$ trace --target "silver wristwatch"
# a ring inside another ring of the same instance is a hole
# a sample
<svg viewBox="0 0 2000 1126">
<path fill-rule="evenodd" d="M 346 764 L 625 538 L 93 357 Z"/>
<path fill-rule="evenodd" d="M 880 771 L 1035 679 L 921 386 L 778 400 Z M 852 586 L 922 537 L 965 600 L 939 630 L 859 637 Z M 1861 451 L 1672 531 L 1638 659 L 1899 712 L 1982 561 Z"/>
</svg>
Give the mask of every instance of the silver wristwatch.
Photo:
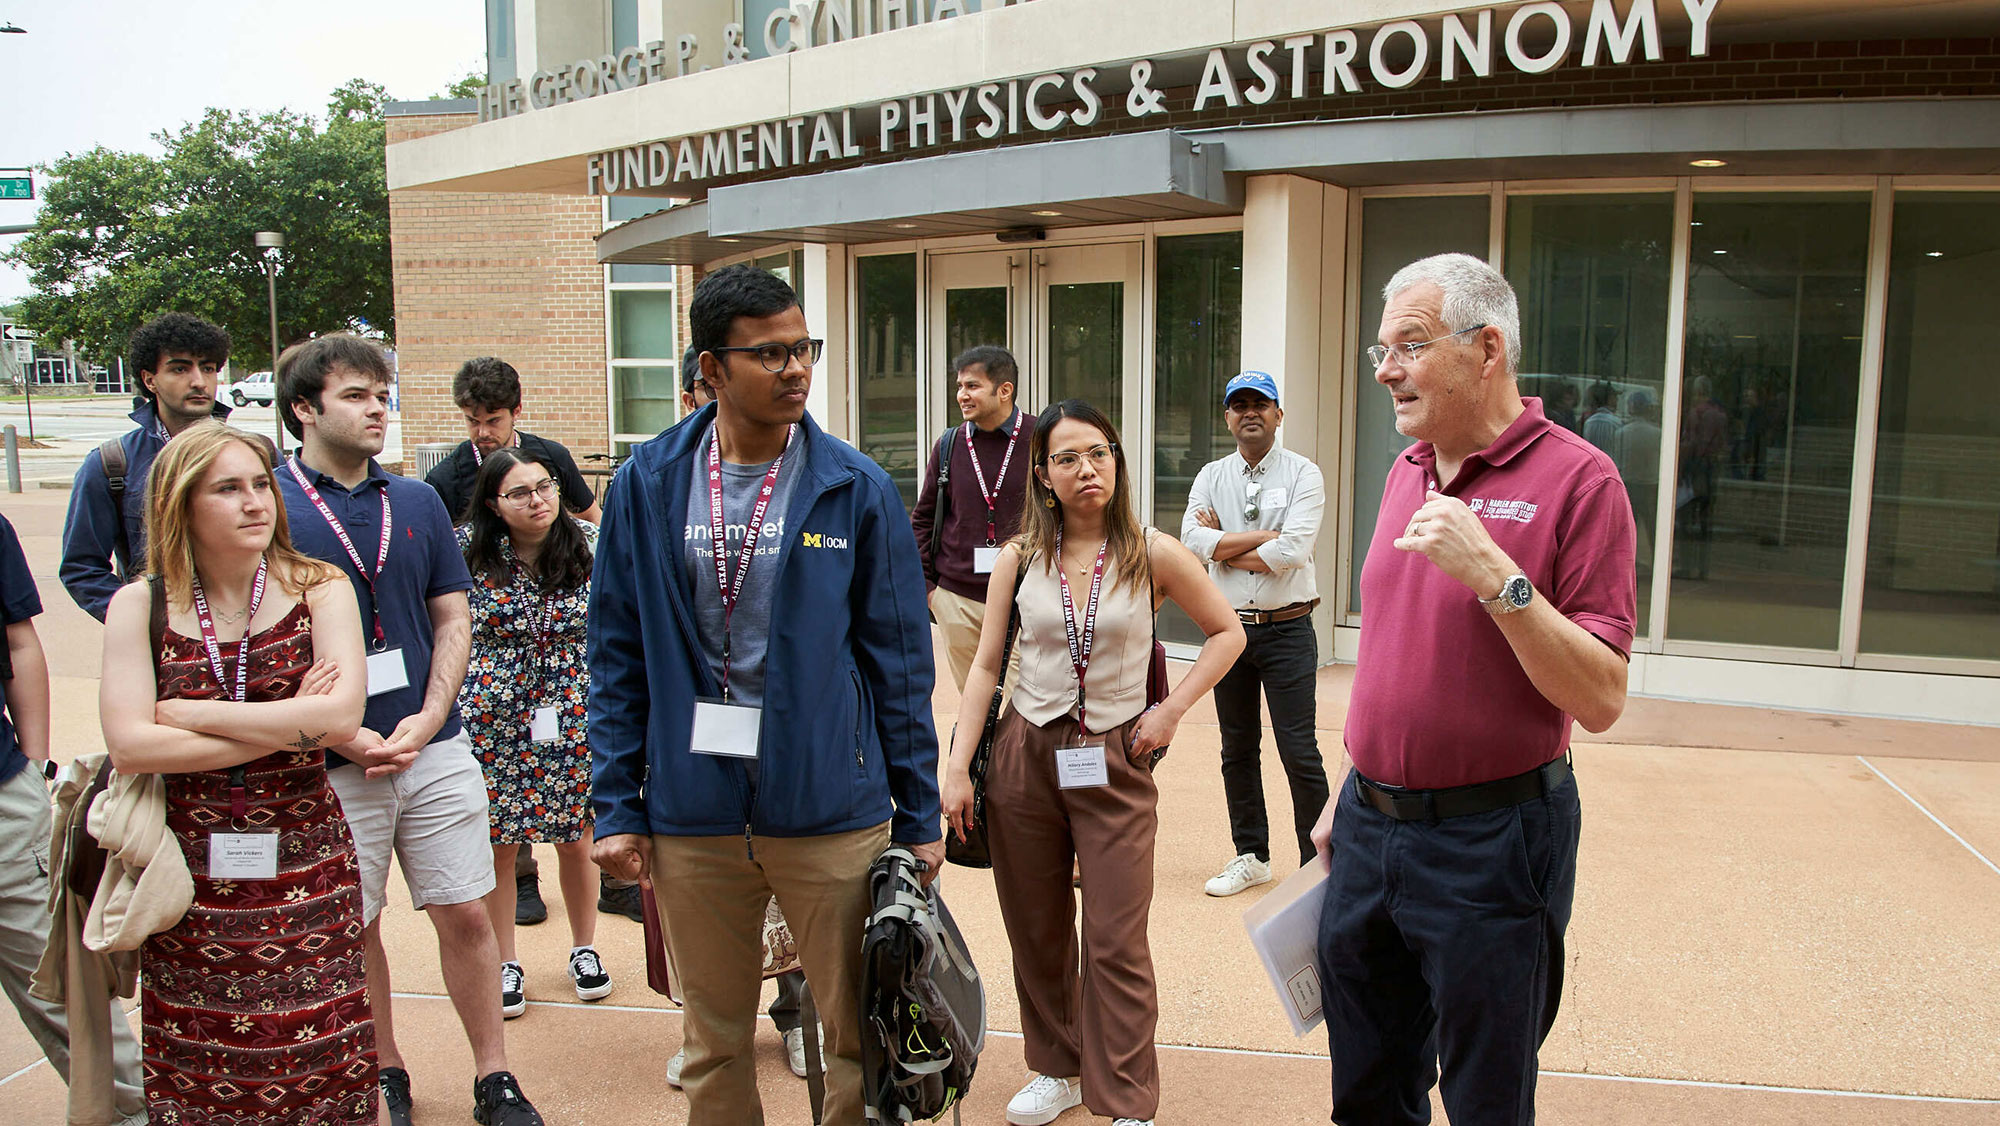
<svg viewBox="0 0 2000 1126">
<path fill-rule="evenodd" d="M 1483 598 L 1479 600 L 1481 606 L 1491 613 L 1504 614 L 1524 609 L 1532 602 L 1535 587 L 1524 573 L 1516 573 L 1505 581 L 1499 593 L 1491 598 Z"/>
</svg>

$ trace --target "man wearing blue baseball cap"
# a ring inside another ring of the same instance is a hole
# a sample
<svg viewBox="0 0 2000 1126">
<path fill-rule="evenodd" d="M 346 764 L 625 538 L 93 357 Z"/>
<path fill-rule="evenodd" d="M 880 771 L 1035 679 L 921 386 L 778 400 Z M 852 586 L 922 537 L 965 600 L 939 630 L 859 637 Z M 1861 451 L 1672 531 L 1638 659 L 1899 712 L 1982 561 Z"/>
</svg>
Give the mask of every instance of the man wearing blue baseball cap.
<svg viewBox="0 0 2000 1126">
<path fill-rule="evenodd" d="M 1283 413 L 1275 380 L 1263 371 L 1244 371 L 1225 387 L 1225 423 L 1238 444 L 1235 452 L 1204 467 L 1193 481 L 1180 538 L 1204 563 L 1245 624 L 1247 647 L 1213 692 L 1222 742 L 1222 770 L 1235 856 L 1205 887 L 1210 896 L 1228 896 L 1271 881 L 1270 840 L 1261 777 L 1259 691 L 1262 687 L 1279 756 L 1288 777 L 1301 864 L 1316 854 L 1309 834 L 1328 797 L 1328 784 L 1315 733 L 1317 642 L 1310 615 L 1318 603 L 1313 557 L 1325 500 L 1322 472 L 1312 461 L 1275 444 Z"/>
</svg>

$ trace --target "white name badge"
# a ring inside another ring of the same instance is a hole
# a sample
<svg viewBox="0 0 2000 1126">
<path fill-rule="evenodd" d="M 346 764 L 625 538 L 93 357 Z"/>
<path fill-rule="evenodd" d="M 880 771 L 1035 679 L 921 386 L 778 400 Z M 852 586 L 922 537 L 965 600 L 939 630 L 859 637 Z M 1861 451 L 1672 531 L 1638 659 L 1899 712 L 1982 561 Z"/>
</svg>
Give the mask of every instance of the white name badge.
<svg viewBox="0 0 2000 1126">
<path fill-rule="evenodd" d="M 1284 488 L 1271 488 L 1264 491 L 1264 507 L 1275 510 L 1284 507 L 1288 499 L 1288 491 Z"/>
<path fill-rule="evenodd" d="M 559 734 L 558 709 L 554 704 L 535 708 L 531 715 L 530 732 L 531 742 L 551 742 L 556 740 Z"/>
<path fill-rule="evenodd" d="M 998 547 L 974 547 L 974 572 L 980 574 L 987 574 L 993 571 L 1002 548 Z"/>
<path fill-rule="evenodd" d="M 370 653 L 366 661 L 367 693 L 371 697 L 409 686 L 408 672 L 400 648 Z"/>
<path fill-rule="evenodd" d="M 1108 786 L 1110 781 L 1104 743 L 1057 748 L 1058 786 L 1064 789 Z"/>
<path fill-rule="evenodd" d="M 209 878 L 217 880 L 266 880 L 277 876 L 279 834 L 274 832 L 240 833 L 218 833 L 209 834 Z"/>
<path fill-rule="evenodd" d="M 757 759 L 762 709 L 713 699 L 696 699 L 693 719 L 691 749 L 696 753 L 747 759 Z"/>
</svg>

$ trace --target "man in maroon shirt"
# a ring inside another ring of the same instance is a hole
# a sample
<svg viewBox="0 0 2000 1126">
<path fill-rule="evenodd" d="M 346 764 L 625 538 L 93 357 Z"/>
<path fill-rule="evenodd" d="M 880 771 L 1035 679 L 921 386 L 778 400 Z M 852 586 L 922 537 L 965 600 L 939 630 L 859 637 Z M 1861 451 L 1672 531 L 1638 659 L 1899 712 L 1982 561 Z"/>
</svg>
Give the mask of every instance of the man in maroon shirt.
<svg viewBox="0 0 2000 1126">
<path fill-rule="evenodd" d="M 1376 379 L 1392 397 L 1399 432 L 1416 440 L 1392 466 L 1360 583 L 1365 620 L 1344 738 L 1354 767 L 1334 789 L 1312 837 L 1329 872 L 1319 936 L 1319 962 L 1332 1057 L 1333 1121 L 1374 1126 L 1426 1123 L 1441 1065 L 1443 1103 L 1454 1126 L 1532 1123 L 1539 1047 L 1553 1023 L 1561 993 L 1564 937 L 1572 903 L 1580 812 L 1568 754 L 1572 718 L 1593 733 L 1611 726 L 1623 709 L 1636 603 L 1633 515 L 1612 461 L 1580 437 L 1548 421 L 1539 401 L 1518 394 L 1519 308 L 1506 280 L 1481 260 L 1452 253 L 1405 266 L 1387 285 L 1378 345 L 1367 350 Z"/>
<path fill-rule="evenodd" d="M 962 688 L 976 652 L 990 574 L 1000 546 L 1018 532 L 1029 472 L 1027 449 L 1034 425 L 1015 405 L 1018 370 L 1013 356 L 1004 348 L 984 344 L 964 351 L 953 363 L 956 400 L 964 421 L 941 436 L 933 447 L 922 490 L 911 517 L 926 576 L 932 618 L 940 628 L 954 685 Z M 1007 681 L 1011 684 L 1019 660 L 1011 660 Z"/>
</svg>

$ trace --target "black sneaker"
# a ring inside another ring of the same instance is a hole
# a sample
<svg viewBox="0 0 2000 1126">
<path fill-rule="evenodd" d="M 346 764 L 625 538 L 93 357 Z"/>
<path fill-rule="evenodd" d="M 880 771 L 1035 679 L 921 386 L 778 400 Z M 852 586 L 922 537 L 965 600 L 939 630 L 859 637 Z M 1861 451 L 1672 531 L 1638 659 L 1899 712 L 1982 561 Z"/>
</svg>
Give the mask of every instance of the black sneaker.
<svg viewBox="0 0 2000 1126">
<path fill-rule="evenodd" d="M 484 1126 L 543 1126 L 543 1119 L 521 1092 L 517 1080 L 510 1072 L 498 1071 L 476 1080 L 474 1091 L 475 1099 L 474 1120 Z"/>
<path fill-rule="evenodd" d="M 524 970 L 518 962 L 502 962 L 501 971 L 501 998 L 503 1018 L 510 1020 L 523 1014 L 527 1005 L 524 989 Z"/>
<path fill-rule="evenodd" d="M 378 1070 L 378 1086 L 382 1102 L 386 1108 L 391 1126 L 412 1126 L 410 1080 L 408 1072 L 404 1068 L 384 1067 Z"/>
<path fill-rule="evenodd" d="M 517 926 L 530 926 L 542 923 L 548 918 L 548 910 L 540 894 L 537 874 L 517 876 L 517 902 L 515 920 Z"/>
<path fill-rule="evenodd" d="M 597 909 L 602 913 L 618 914 L 637 922 L 643 923 L 644 918 L 640 887 L 636 884 L 617 887 L 601 883 Z"/>
<path fill-rule="evenodd" d="M 612 980 L 604 970 L 599 956 L 593 947 L 585 947 L 571 953 L 569 964 L 569 972 L 577 997 L 582 1001 L 594 1001 L 609 995 L 613 990 Z"/>
</svg>

